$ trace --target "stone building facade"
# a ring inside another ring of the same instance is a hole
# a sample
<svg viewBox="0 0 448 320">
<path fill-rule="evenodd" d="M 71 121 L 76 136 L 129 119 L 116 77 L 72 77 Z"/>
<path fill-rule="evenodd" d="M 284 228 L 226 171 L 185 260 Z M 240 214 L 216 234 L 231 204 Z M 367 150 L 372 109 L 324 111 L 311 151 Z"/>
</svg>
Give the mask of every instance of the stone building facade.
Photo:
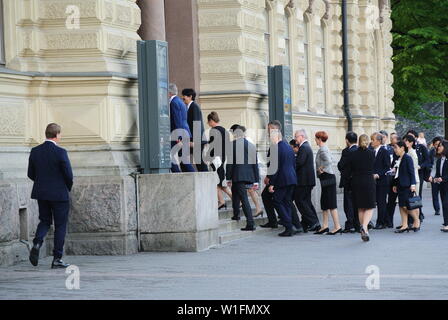
<svg viewBox="0 0 448 320">
<path fill-rule="evenodd" d="M 225 128 L 237 122 L 253 129 L 264 128 L 268 119 L 266 66 L 282 64 L 291 67 L 292 102 L 294 128 L 306 128 L 310 136 L 317 130 L 327 130 L 330 135 L 329 144 L 336 156 L 344 146 L 346 119 L 343 111 L 341 5 L 339 0 L 18 0 L 0 0 L 3 10 L 1 20 L 3 45 L 0 60 L 0 189 L 0 265 L 10 264 L 27 257 L 26 247 L 19 240 L 31 240 L 38 220 L 37 204 L 29 199 L 31 183 L 25 176 L 30 148 L 44 141 L 44 128 L 50 122 L 57 122 L 63 126 L 63 147 L 68 149 L 76 178 L 72 194 L 71 217 L 66 248 L 70 254 L 129 254 L 137 251 L 136 235 L 137 221 L 134 179 L 128 175 L 139 165 L 136 39 L 161 39 L 170 42 L 170 78 L 181 87 L 196 87 L 205 117 L 209 111 L 217 111 Z M 393 114 L 391 27 L 389 0 L 347 0 L 348 16 L 350 108 L 353 115 L 355 131 L 369 133 L 381 129 L 392 130 L 396 124 Z M 260 142 L 265 138 L 260 135 L 253 139 Z"/>
</svg>

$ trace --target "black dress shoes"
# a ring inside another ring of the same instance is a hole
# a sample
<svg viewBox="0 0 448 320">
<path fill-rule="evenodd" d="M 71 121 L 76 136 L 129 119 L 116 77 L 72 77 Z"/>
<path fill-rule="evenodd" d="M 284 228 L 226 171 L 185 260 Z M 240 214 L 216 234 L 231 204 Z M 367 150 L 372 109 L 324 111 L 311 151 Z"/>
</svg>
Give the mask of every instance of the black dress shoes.
<svg viewBox="0 0 448 320">
<path fill-rule="evenodd" d="M 31 263 L 33 266 L 37 266 L 38 264 L 39 257 L 39 253 L 41 245 L 37 244 L 35 244 L 34 246 L 33 244 L 32 250 L 31 248 L 29 259 Z"/>
<path fill-rule="evenodd" d="M 268 223 L 261 225 L 260 226 L 260 227 L 265 228 L 270 228 L 274 229 L 279 227 L 278 226 L 277 224 L 272 224 L 268 222 Z"/>
<path fill-rule="evenodd" d="M 438 209 L 435 213 L 436 216 L 439 216 L 440 215 L 440 211 Z"/>
<path fill-rule="evenodd" d="M 387 228 L 386 227 L 386 226 L 382 224 L 377 224 L 374 228 L 375 230 L 379 230 Z"/>
<path fill-rule="evenodd" d="M 296 228 L 296 226 L 293 230 L 293 233 L 296 234 L 304 233 L 305 232 L 303 228 Z"/>
<path fill-rule="evenodd" d="M 344 233 L 354 233 L 356 232 L 355 228 L 346 228 L 341 232 Z"/>
<path fill-rule="evenodd" d="M 368 230 L 374 229 L 375 228 L 372 222 L 371 221 L 368 225 Z"/>
<path fill-rule="evenodd" d="M 310 227 L 309 226 L 309 230 L 308 228 L 307 231 L 316 232 L 314 231 L 319 231 L 321 229 L 321 225 L 317 223 L 316 224 Z"/>
<path fill-rule="evenodd" d="M 52 269 L 61 268 L 66 268 L 71 265 L 64 262 L 60 259 L 54 259 L 51 266 Z"/>
<path fill-rule="evenodd" d="M 318 231 L 314 232 L 314 234 L 321 235 L 326 233 L 329 232 L 329 228 L 326 228 L 322 230 L 316 230 Z"/>
<path fill-rule="evenodd" d="M 234 220 L 239 221 L 241 218 L 238 216 L 232 216 L 231 219 Z"/>
<path fill-rule="evenodd" d="M 285 231 L 279 234 L 278 235 L 278 236 L 283 237 L 290 237 L 294 235 L 292 234 L 294 234 L 292 230 L 285 230 Z"/>
</svg>

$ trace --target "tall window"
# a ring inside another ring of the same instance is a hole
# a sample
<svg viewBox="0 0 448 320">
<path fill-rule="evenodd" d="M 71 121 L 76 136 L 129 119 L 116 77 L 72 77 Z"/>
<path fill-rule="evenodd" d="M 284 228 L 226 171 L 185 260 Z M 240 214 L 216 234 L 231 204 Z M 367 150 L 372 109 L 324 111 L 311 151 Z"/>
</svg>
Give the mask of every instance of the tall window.
<svg viewBox="0 0 448 320">
<path fill-rule="evenodd" d="M 264 12 L 265 24 L 264 40 L 265 44 L 266 56 L 266 64 L 267 66 L 271 65 L 271 54 L 270 50 L 271 44 L 271 32 L 270 34 L 271 26 L 271 18 L 270 20 L 271 9 L 270 4 L 266 3 L 266 8 Z"/>
<path fill-rule="evenodd" d="M 284 52 L 285 60 L 285 64 L 289 66 L 291 65 L 290 60 L 290 17 L 289 13 L 285 10 L 284 19 L 283 17 L 284 25 L 284 34 L 285 48 Z"/>
<path fill-rule="evenodd" d="M 0 0 L 0 65 L 4 65 L 6 62 L 5 58 L 4 39 L 4 27 L 3 8 L 3 2 L 4 1 Z"/>
<path fill-rule="evenodd" d="M 310 80 L 309 73 L 309 21 L 306 15 L 304 17 L 304 35 L 303 39 L 304 45 L 304 74 L 305 82 L 304 86 L 305 92 L 305 108 L 306 110 L 310 110 L 310 97 L 309 78 Z"/>
<path fill-rule="evenodd" d="M 326 75 L 327 77 L 326 70 L 326 65 L 327 61 L 326 56 L 326 26 L 324 21 L 321 21 L 321 58 L 322 64 L 321 68 L 322 86 L 322 94 L 323 112 L 327 111 L 326 110 L 327 105 L 326 96 Z"/>
</svg>

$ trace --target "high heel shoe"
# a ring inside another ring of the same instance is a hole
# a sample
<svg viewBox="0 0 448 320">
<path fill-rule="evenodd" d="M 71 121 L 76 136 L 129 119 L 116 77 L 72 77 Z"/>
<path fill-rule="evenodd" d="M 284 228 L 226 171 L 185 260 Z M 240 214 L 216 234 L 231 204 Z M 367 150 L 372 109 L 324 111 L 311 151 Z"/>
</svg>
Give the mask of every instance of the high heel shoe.
<svg viewBox="0 0 448 320">
<path fill-rule="evenodd" d="M 255 218 L 261 215 L 262 218 L 264 214 L 264 211 L 262 210 L 258 212 L 254 215 L 252 216 Z"/>
<path fill-rule="evenodd" d="M 220 210 L 224 208 L 225 209 L 227 209 L 227 207 L 226 203 L 223 204 L 218 207 L 218 210 Z"/>
<path fill-rule="evenodd" d="M 319 231 L 319 230 L 315 232 L 314 233 L 314 234 L 321 235 L 325 233 L 329 232 L 329 228 L 325 228 L 325 229 Z"/>
<path fill-rule="evenodd" d="M 326 235 L 335 235 L 339 233 L 342 235 L 343 234 L 342 230 L 344 229 L 341 228 L 339 229 L 334 232 L 327 232 Z"/>
<path fill-rule="evenodd" d="M 404 228 L 406 229 L 400 229 L 395 231 L 395 233 L 398 233 L 396 234 L 400 233 L 409 232 L 410 229 L 408 228 Z"/>
<path fill-rule="evenodd" d="M 415 232 L 416 232 L 420 231 L 420 227 L 416 227 L 418 228 L 414 227 L 409 230 L 411 230 Z"/>
<path fill-rule="evenodd" d="M 368 242 L 370 240 L 369 235 L 369 233 L 365 231 L 365 230 L 362 226 L 361 228 L 361 238 L 364 242 Z"/>
</svg>

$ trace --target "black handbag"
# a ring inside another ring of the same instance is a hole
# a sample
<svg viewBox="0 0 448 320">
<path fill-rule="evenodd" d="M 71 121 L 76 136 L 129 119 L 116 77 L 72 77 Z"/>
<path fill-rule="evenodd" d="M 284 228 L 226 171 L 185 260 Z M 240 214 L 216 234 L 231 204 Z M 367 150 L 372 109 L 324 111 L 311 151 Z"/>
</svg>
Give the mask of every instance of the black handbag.
<svg viewBox="0 0 448 320">
<path fill-rule="evenodd" d="M 333 175 L 327 174 L 329 175 L 325 175 L 325 177 L 322 177 L 322 175 L 318 178 L 320 178 L 321 186 L 322 188 L 329 187 L 335 185 L 336 185 L 336 179 L 335 175 Z"/>
<path fill-rule="evenodd" d="M 423 207 L 422 200 L 423 199 L 414 192 L 413 195 L 413 197 L 410 197 L 407 202 L 407 209 L 409 210 L 413 210 L 418 209 Z"/>
</svg>

